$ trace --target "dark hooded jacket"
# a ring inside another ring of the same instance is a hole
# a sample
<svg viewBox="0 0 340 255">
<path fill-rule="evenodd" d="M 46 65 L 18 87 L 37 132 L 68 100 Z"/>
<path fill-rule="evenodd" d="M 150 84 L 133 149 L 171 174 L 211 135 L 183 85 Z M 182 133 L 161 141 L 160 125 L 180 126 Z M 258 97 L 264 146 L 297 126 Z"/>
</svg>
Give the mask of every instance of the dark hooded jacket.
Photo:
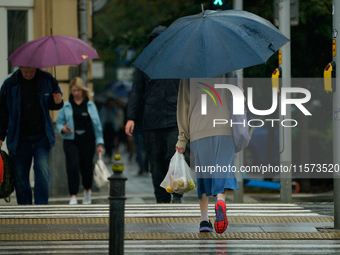
<svg viewBox="0 0 340 255">
<path fill-rule="evenodd" d="M 19 74 L 20 70 L 18 70 L 11 74 L 4 82 L 0 91 L 0 139 L 4 140 L 6 136 L 7 146 L 9 153 L 16 154 L 20 130 L 21 108 L 21 91 L 19 79 Z M 54 104 L 53 93 L 56 91 L 62 93 L 57 81 L 52 75 L 37 68 L 35 76 L 37 80 L 39 102 L 42 108 L 45 131 L 47 137 L 49 141 L 50 147 L 53 147 L 55 142 L 55 133 L 53 124 L 50 115 L 49 110 L 60 110 L 63 106 L 63 102 L 59 104 Z"/>
<path fill-rule="evenodd" d="M 178 91 L 179 87 L 179 79 L 157 79 L 151 80 L 144 72 L 137 68 L 134 79 L 127 110 L 127 120 L 134 120 L 136 124 L 143 123 L 143 130 L 150 130 L 173 127 L 177 127 L 177 120 L 176 116 Z M 149 43 L 152 41 L 153 37 L 157 36 L 165 31 L 166 27 L 158 26 L 151 33 L 149 37 Z"/>
</svg>

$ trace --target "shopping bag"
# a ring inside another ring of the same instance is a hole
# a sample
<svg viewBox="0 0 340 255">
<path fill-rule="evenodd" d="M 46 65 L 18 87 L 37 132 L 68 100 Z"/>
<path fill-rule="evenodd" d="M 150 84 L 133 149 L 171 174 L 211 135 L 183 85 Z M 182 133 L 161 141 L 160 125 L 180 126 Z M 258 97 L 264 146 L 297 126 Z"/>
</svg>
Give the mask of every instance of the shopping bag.
<svg viewBox="0 0 340 255">
<path fill-rule="evenodd" d="M 248 126 L 247 111 L 245 105 L 244 108 L 244 114 L 242 115 L 238 115 L 234 114 L 233 107 L 233 97 L 231 93 L 230 92 L 229 100 L 230 108 L 230 112 L 233 124 L 234 123 L 238 123 L 234 125 L 232 125 L 232 135 L 235 148 L 235 153 L 237 153 L 244 149 L 246 147 L 247 147 L 251 138 L 252 129 Z M 242 124 L 240 123 L 244 123 L 244 125 Z"/>
<path fill-rule="evenodd" d="M 250 141 L 252 133 L 254 128 L 250 128 L 248 125 L 247 109 L 244 102 L 243 106 L 244 110 L 244 114 L 240 115 L 238 115 L 234 114 L 233 103 L 233 96 L 231 92 L 229 90 L 229 106 L 232 123 L 237 123 L 232 125 L 232 136 L 235 148 L 235 153 L 237 153 L 241 151 L 246 147 L 247 147 Z M 229 84 L 233 84 L 238 87 L 238 78 L 236 73 L 233 72 L 228 74 L 228 82 Z"/>
<path fill-rule="evenodd" d="M 109 184 L 109 182 L 108 178 L 111 176 L 106 166 L 106 165 L 102 159 L 102 154 L 99 154 L 99 157 L 95 165 L 94 172 L 94 181 L 97 187 L 100 188 L 104 186 Z"/>
<path fill-rule="evenodd" d="M 181 194 L 188 192 L 188 191 L 196 189 L 196 179 L 194 174 L 186 162 L 183 154 L 181 154 L 177 151 L 176 151 L 170 162 L 168 171 L 166 176 L 160 186 L 164 188 L 169 193 L 173 193 L 173 192 Z"/>
<path fill-rule="evenodd" d="M 3 169 L 2 180 L 0 183 L 0 198 L 5 198 L 3 199 L 7 202 L 10 202 L 10 196 L 14 191 L 14 176 L 12 172 L 12 168 L 10 163 L 9 156 L 5 151 L 1 150 L 0 155 L 1 153 L 1 160 L 3 165 Z"/>
</svg>

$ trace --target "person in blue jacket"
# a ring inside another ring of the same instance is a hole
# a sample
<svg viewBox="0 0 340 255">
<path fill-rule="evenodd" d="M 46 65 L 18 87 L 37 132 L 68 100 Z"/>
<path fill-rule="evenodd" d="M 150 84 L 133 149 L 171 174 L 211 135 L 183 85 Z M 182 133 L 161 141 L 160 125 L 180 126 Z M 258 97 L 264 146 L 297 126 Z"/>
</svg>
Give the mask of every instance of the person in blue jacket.
<svg viewBox="0 0 340 255">
<path fill-rule="evenodd" d="M 95 104 L 89 100 L 90 91 L 85 85 L 83 81 L 80 77 L 75 77 L 70 83 L 69 87 L 71 92 L 69 99 L 69 101 L 65 102 L 64 107 L 59 111 L 56 123 L 57 130 L 61 135 L 64 140 L 63 142 L 63 146 L 66 158 L 66 166 L 68 181 L 69 192 L 71 196 L 70 204 L 77 204 L 77 194 L 79 190 L 79 171 L 82 176 L 82 182 L 84 189 L 84 195 L 83 204 L 91 204 L 91 190 L 93 178 L 93 159 L 95 151 L 99 154 L 103 153 L 103 143 L 104 145 L 101 122 Z"/>
<path fill-rule="evenodd" d="M 57 81 L 51 74 L 34 67 L 20 67 L 18 70 L 8 76 L 1 87 L 0 96 L 0 148 L 6 137 L 7 146 L 10 156 L 10 160 L 14 177 L 14 184 L 16 192 L 17 204 L 32 204 L 32 189 L 30 183 L 29 176 L 32 160 L 34 158 L 34 163 L 33 168 L 35 176 L 34 191 L 34 204 L 48 204 L 49 192 L 49 181 L 50 177 L 49 166 L 49 153 L 55 142 L 55 133 L 53 124 L 48 110 L 58 110 L 63 107 L 62 93 Z"/>
</svg>

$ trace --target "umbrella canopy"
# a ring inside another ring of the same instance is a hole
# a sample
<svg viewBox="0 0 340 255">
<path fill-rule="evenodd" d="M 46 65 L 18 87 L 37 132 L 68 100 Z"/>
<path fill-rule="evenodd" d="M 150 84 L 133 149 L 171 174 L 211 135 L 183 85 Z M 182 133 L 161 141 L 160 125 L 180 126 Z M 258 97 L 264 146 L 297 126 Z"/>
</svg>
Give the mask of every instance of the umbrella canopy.
<svg viewBox="0 0 340 255">
<path fill-rule="evenodd" d="M 106 90 L 99 93 L 96 93 L 93 98 L 95 102 L 104 104 L 110 99 L 116 100 L 115 99 L 117 98 L 115 94 L 110 90 Z"/>
<path fill-rule="evenodd" d="M 244 11 L 238 10 L 216 11 L 207 10 L 199 14 L 181 18 L 176 21 L 150 44 L 145 49 L 133 63 L 137 67 L 143 71 L 152 79 L 171 78 L 209 78 L 247 67 L 265 63 L 272 54 L 289 41 L 277 28 L 268 21 L 254 14 Z"/>
<path fill-rule="evenodd" d="M 132 82 L 129 82 L 119 81 L 117 82 L 116 82 L 111 85 L 110 86 L 111 89 L 117 97 L 129 97 L 130 92 L 132 87 Z"/>
<path fill-rule="evenodd" d="M 76 37 L 53 35 L 39 38 L 28 42 L 19 47 L 16 51 L 9 56 L 8 60 L 11 62 L 12 66 L 24 66 L 42 68 L 64 65 L 78 65 L 83 62 L 90 59 L 99 58 L 94 48 L 84 41 Z"/>
</svg>

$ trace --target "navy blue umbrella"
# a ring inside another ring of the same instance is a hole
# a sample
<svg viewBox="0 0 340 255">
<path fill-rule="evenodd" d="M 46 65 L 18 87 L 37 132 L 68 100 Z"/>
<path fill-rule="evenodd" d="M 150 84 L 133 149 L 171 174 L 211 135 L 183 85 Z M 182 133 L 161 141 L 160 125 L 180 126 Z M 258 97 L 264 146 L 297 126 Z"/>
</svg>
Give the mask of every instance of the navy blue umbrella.
<svg viewBox="0 0 340 255">
<path fill-rule="evenodd" d="M 150 43 L 133 63 L 137 67 L 146 73 L 151 79 L 172 78 L 211 78 L 226 73 L 251 66 L 265 63 L 271 55 L 289 41 L 272 23 L 254 14 L 244 11 L 238 10 L 216 11 L 207 10 L 199 14 L 185 17 L 177 20 L 166 30 Z"/>
<path fill-rule="evenodd" d="M 127 82 L 120 81 L 113 83 L 110 87 L 111 89 L 117 97 L 121 98 L 124 97 L 129 97 L 130 92 L 132 87 L 132 82 Z"/>
</svg>

